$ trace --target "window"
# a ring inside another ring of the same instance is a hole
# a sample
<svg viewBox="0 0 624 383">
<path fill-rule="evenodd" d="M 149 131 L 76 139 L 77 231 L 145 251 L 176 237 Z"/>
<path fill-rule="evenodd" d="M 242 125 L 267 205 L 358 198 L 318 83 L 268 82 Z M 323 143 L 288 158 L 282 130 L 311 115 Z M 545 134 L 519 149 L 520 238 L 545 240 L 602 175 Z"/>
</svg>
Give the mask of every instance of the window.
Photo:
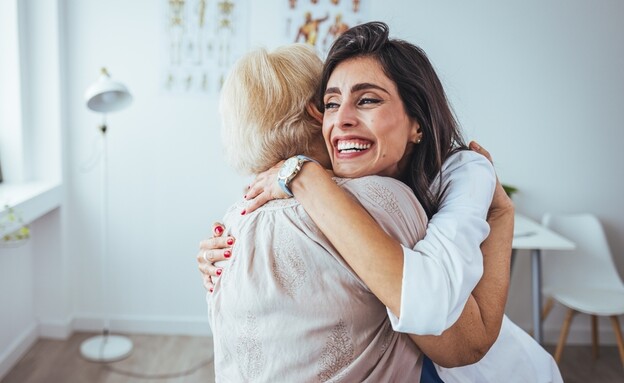
<svg viewBox="0 0 624 383">
<path fill-rule="evenodd" d="M 0 162 L 4 182 L 23 182 L 23 147 L 22 138 L 20 72 L 18 23 L 17 0 L 8 1 L 0 1 L 0 52 L 4 52 L 0 56 L 0 106 Z"/>
<path fill-rule="evenodd" d="M 4 206 L 9 205 L 27 224 L 59 205 L 61 200 L 61 148 L 60 67 L 58 2 L 42 2 L 35 7 L 29 1 L 13 0 L 0 0 L 0 77 L 0 163 L 3 181 L 0 185 L 0 220 L 11 212 Z"/>
</svg>

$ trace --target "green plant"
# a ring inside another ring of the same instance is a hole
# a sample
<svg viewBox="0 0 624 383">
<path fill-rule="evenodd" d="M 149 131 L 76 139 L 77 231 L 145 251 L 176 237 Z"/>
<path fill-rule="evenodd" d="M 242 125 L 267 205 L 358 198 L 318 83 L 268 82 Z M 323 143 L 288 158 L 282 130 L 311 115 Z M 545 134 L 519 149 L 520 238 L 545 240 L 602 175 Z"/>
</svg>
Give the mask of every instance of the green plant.
<svg viewBox="0 0 624 383">
<path fill-rule="evenodd" d="M 505 184 L 502 184 L 502 186 L 508 196 L 511 198 L 514 193 L 518 192 L 518 190 L 516 187 Z"/>
<path fill-rule="evenodd" d="M 2 243 L 9 245 L 20 243 L 30 238 L 30 228 L 26 225 L 24 225 L 21 217 L 10 205 L 5 205 L 4 208 L 6 213 L 0 220 L 0 231 L 4 231 L 5 227 L 11 227 L 17 225 L 20 227 L 16 230 L 6 234 L 2 236 Z"/>
</svg>

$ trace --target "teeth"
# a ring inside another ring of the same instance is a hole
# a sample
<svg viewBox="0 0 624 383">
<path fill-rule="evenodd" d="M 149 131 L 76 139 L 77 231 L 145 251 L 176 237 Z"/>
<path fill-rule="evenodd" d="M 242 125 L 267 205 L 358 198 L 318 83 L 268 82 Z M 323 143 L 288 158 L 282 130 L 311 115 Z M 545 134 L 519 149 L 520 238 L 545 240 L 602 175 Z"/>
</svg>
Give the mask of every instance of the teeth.
<svg viewBox="0 0 624 383">
<path fill-rule="evenodd" d="M 340 153 L 352 153 L 360 151 L 365 150 L 371 147 L 371 143 L 361 143 L 354 141 L 341 141 L 337 143 L 337 148 Z"/>
</svg>

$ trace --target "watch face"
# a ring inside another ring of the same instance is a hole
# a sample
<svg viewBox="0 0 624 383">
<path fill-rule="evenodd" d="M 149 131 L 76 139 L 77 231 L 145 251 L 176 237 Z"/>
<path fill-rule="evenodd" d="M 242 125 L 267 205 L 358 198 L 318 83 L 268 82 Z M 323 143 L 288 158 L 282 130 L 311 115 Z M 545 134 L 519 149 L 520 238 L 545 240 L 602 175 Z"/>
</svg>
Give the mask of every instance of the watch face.
<svg viewBox="0 0 624 383">
<path fill-rule="evenodd" d="M 297 166 L 298 162 L 297 158 L 292 157 L 287 160 L 284 163 L 280 169 L 278 173 L 278 177 L 282 179 L 285 179 L 292 174 L 295 170 Z"/>
</svg>

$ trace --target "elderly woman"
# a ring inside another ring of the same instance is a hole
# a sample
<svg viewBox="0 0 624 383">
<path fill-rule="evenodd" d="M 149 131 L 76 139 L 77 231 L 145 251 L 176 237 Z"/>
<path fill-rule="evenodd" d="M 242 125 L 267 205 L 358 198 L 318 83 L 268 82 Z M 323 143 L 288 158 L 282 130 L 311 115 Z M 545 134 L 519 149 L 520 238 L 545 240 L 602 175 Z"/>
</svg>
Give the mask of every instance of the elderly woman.
<svg viewBox="0 0 624 383">
<path fill-rule="evenodd" d="M 421 352 L 408 336 L 393 331 L 384 306 L 352 271 L 315 225 L 295 199 L 270 202 L 248 216 L 240 215 L 244 202 L 231 206 L 223 220 L 237 240 L 235 245 L 236 259 L 221 265 L 224 271 L 208 300 L 215 351 L 215 372 L 217 381 L 259 381 L 274 382 L 345 381 L 349 382 L 372 381 L 414 382 L 420 376 Z M 296 154 L 310 155 L 326 167 L 331 166 L 320 131 L 321 127 L 310 101 L 318 82 L 322 64 L 311 49 L 304 45 L 295 45 L 270 53 L 260 50 L 248 54 L 237 63 L 224 85 L 221 100 L 224 143 L 229 162 L 239 171 L 256 173 L 270 168 L 275 162 Z M 414 196 L 406 186 L 389 178 L 374 177 L 369 179 L 339 181 L 342 187 L 354 196 L 362 196 L 371 187 L 395 193 L 396 197 L 380 199 L 362 199 L 363 205 L 382 222 L 393 228 L 393 234 L 405 241 L 414 241 L 424 235 L 426 216 Z M 409 206 L 417 214 L 399 216 L 395 210 L 388 209 L 388 202 L 393 206 Z"/>
</svg>

